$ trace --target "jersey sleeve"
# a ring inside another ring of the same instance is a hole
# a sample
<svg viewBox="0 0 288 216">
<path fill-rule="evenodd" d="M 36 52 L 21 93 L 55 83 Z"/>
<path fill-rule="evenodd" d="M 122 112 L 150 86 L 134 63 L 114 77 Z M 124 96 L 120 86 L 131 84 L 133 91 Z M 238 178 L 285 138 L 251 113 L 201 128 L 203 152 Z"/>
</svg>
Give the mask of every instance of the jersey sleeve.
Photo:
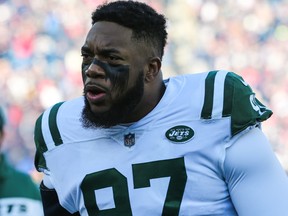
<svg viewBox="0 0 288 216">
<path fill-rule="evenodd" d="M 46 164 L 44 153 L 48 151 L 47 142 L 51 143 L 55 146 L 59 145 L 63 143 L 57 124 L 57 113 L 60 107 L 64 102 L 61 102 L 56 104 L 49 109 L 48 109 L 43 113 L 40 116 L 36 121 L 34 131 L 34 140 L 36 147 L 36 151 L 34 163 L 37 170 L 40 172 L 48 171 L 49 170 Z M 47 137 L 51 137 L 48 142 Z"/>
<path fill-rule="evenodd" d="M 73 213 L 73 214 L 68 212 L 66 209 L 61 206 L 56 192 L 55 189 L 51 189 L 47 188 L 41 181 L 40 188 L 41 195 L 45 216 L 53 216 L 57 215 L 66 216 L 80 216 L 79 212 Z"/>
<path fill-rule="evenodd" d="M 274 153 L 271 146 L 261 130 L 257 128 L 255 128 L 240 136 L 234 144 L 229 146 L 226 150 L 224 162 L 224 177 L 228 187 L 231 198 L 236 210 L 239 215 L 252 216 L 256 215 L 267 216 L 273 215 L 277 216 L 288 215 L 288 207 L 287 203 L 288 197 L 288 179 L 285 172 Z"/>
<path fill-rule="evenodd" d="M 256 124 L 266 120 L 272 115 L 272 111 L 264 105 L 256 98 L 255 94 L 249 85 L 244 81 L 242 77 L 234 73 L 229 72 L 225 78 L 224 97 L 224 101 L 223 116 L 231 116 L 231 132 L 232 136 L 233 136 L 244 130 L 248 127 Z"/>
<path fill-rule="evenodd" d="M 43 154 L 48 150 L 43 136 L 42 129 L 42 121 L 43 115 L 42 113 L 38 119 L 37 119 L 34 130 L 34 140 L 36 147 L 35 159 L 34 160 L 35 167 L 39 172 L 43 172 L 44 170 L 48 170 L 45 159 Z"/>
<path fill-rule="evenodd" d="M 242 77 L 232 72 L 221 70 L 219 71 L 210 71 L 207 75 L 205 81 L 204 100 L 202 109 L 201 114 L 201 118 L 207 120 L 214 120 L 229 117 L 231 118 L 231 122 L 230 133 L 232 137 L 244 130 L 250 126 L 256 125 L 263 121 L 267 119 L 272 115 L 272 111 L 264 105 L 256 98 L 255 94 L 249 85 L 244 81 Z"/>
</svg>

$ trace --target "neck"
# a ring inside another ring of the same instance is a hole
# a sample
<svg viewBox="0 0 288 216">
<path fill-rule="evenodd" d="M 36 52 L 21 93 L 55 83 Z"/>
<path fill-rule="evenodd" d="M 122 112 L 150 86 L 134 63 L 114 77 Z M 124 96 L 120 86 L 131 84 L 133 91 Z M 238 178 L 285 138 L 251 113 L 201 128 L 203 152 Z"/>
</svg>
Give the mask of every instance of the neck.
<svg viewBox="0 0 288 216">
<path fill-rule="evenodd" d="M 157 87 L 147 92 L 145 92 L 141 101 L 137 106 L 135 110 L 132 115 L 128 118 L 126 119 L 125 123 L 137 122 L 138 121 L 144 117 L 154 109 L 160 101 L 164 94 L 166 89 L 166 87 L 163 81 L 161 81 Z M 150 93 L 150 92 L 154 92 L 155 93 Z"/>
</svg>

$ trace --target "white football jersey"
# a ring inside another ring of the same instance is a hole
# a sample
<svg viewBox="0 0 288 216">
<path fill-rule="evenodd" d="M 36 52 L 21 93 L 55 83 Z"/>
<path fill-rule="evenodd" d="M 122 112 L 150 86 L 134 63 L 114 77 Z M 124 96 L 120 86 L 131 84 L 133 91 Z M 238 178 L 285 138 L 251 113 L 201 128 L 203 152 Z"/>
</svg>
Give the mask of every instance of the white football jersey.
<svg viewBox="0 0 288 216">
<path fill-rule="evenodd" d="M 3 216 L 42 216 L 43 212 L 41 202 L 40 200 L 34 200 L 30 198 L 22 197 L 7 197 L 5 198 L 0 198 L 0 215 Z"/>
<path fill-rule="evenodd" d="M 230 197 L 227 184 L 238 184 L 226 181 L 224 168 L 225 150 L 234 143 L 237 137 L 269 118 L 272 112 L 260 103 L 256 98 L 250 87 L 237 75 L 231 72 L 223 71 L 209 71 L 211 72 L 173 77 L 165 81 L 167 87 L 164 95 L 158 105 L 148 114 L 144 118 L 129 126 L 118 125 L 107 129 L 91 129 L 83 128 L 80 120 L 84 102 L 83 97 L 57 104 L 44 112 L 36 122 L 35 133 L 35 141 L 37 148 L 35 164 L 38 170 L 46 173 L 57 192 L 61 205 L 71 213 L 79 211 L 82 216 L 103 215 L 133 215 L 137 216 L 158 215 L 237 215 Z"/>
</svg>

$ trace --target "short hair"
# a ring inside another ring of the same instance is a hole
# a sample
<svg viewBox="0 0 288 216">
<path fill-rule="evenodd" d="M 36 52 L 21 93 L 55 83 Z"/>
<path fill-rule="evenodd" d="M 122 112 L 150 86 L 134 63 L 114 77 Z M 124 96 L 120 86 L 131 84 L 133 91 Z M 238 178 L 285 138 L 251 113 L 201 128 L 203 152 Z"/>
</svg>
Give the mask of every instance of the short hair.
<svg viewBox="0 0 288 216">
<path fill-rule="evenodd" d="M 144 3 L 135 1 L 118 1 L 114 2 L 106 3 L 105 4 L 98 6 L 96 10 L 92 14 L 92 25 L 99 21 L 106 21 L 113 22 L 128 28 L 132 30 L 132 38 L 138 41 L 142 41 L 147 42 L 151 44 L 151 46 L 155 47 L 158 54 L 161 60 L 164 54 L 164 48 L 166 44 L 167 40 L 166 22 L 166 18 L 161 14 L 157 13 L 153 8 Z"/>
</svg>

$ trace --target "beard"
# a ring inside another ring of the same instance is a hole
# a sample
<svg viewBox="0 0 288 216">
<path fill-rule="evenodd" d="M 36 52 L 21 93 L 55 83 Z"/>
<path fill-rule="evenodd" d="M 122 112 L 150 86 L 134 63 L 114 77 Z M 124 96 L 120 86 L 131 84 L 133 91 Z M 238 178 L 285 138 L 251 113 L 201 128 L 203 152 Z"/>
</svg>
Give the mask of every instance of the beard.
<svg viewBox="0 0 288 216">
<path fill-rule="evenodd" d="M 135 85 L 131 88 L 119 99 L 113 103 L 108 111 L 97 113 L 92 112 L 90 105 L 86 97 L 84 96 L 85 105 L 82 111 L 81 121 L 84 128 L 108 128 L 116 125 L 121 123 L 125 123 L 126 117 L 130 115 L 134 110 L 140 101 L 143 95 L 144 91 L 144 82 L 143 78 L 145 73 L 141 72 L 136 81 Z"/>
</svg>

